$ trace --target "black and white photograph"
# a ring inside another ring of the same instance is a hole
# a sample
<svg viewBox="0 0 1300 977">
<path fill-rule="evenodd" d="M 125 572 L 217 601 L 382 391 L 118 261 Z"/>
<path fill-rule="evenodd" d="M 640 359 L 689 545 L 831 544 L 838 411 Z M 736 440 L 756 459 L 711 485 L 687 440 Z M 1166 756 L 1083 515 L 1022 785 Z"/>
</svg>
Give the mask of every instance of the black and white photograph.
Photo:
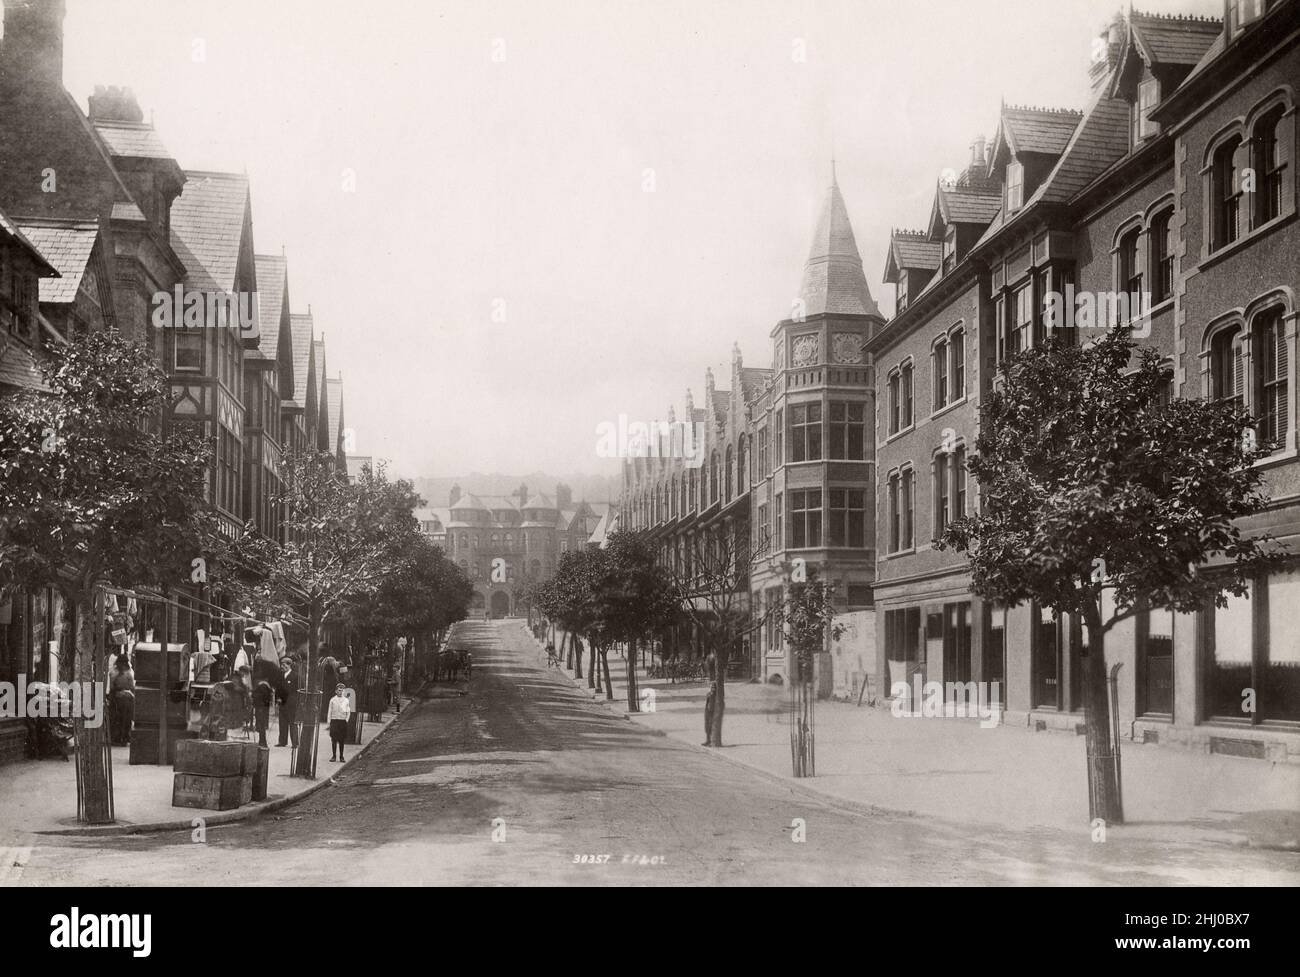
<svg viewBox="0 0 1300 977">
<path fill-rule="evenodd" d="M 171 890 L 234 886 L 297 926 L 279 891 L 315 888 L 322 941 L 352 887 L 892 887 L 904 900 L 875 924 L 951 913 L 925 901 L 936 888 L 997 888 L 980 941 L 1003 929 L 996 900 L 1038 888 L 1111 890 L 1086 916 L 1095 949 L 1234 954 L 1252 948 L 1243 890 L 1300 885 L 1300 136 L 1300 0 L 682 0 L 4 0 L 0 51 L 0 886 L 45 899 L 32 945 L 154 957 Z M 91 896 L 148 887 L 155 916 L 116 920 Z"/>
</svg>

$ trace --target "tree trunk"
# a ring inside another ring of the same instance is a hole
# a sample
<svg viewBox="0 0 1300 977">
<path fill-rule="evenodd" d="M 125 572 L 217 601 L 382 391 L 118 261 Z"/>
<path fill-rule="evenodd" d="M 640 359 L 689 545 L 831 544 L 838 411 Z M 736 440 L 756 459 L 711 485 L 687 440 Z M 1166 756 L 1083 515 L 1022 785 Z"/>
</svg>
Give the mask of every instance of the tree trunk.
<svg viewBox="0 0 1300 977">
<path fill-rule="evenodd" d="M 708 736 L 710 744 L 714 747 L 722 747 L 722 738 L 723 718 L 725 710 L 725 694 L 726 662 L 715 657 L 713 686 L 714 700 L 712 718 Z"/>
<path fill-rule="evenodd" d="M 575 633 L 570 641 L 571 665 L 574 671 L 574 679 L 583 679 L 582 668 L 582 663 L 583 649 L 580 640 Z"/>
<path fill-rule="evenodd" d="M 1089 634 L 1089 644 L 1085 663 L 1086 742 L 1089 789 L 1090 820 L 1100 819 L 1107 825 L 1123 823 L 1117 756 L 1118 745 L 1112 739 L 1110 706 L 1105 657 L 1105 633 L 1101 623 L 1100 608 L 1094 604 L 1085 610 L 1084 615 Z"/>
<path fill-rule="evenodd" d="M 628 712 L 633 713 L 640 712 L 639 701 L 639 689 L 636 669 L 637 665 L 637 653 L 638 641 L 634 640 L 629 643 L 626 663 L 627 679 L 627 696 Z"/>
<path fill-rule="evenodd" d="M 321 691 L 318 687 L 317 669 L 318 665 L 319 637 L 322 616 L 319 599 L 313 596 L 309 604 L 309 633 L 308 638 L 307 689 L 308 694 Z M 314 776 L 315 756 L 319 732 L 319 710 L 312 710 L 312 719 L 310 724 L 304 724 L 300 738 L 300 745 L 297 757 L 295 776 L 310 777 Z"/>
<path fill-rule="evenodd" d="M 599 691 L 599 675 L 596 664 L 597 649 L 594 641 L 588 640 L 589 657 L 588 658 L 588 687 Z"/>
<path fill-rule="evenodd" d="M 95 728 L 87 727 L 84 715 L 74 719 L 75 754 L 82 799 L 81 821 L 91 824 L 103 824 L 112 821 L 112 806 L 105 746 L 107 726 L 104 720 Z M 99 640 L 96 634 L 96 622 L 103 626 L 95 605 L 103 599 L 92 591 L 72 595 L 64 594 L 64 599 L 76 603 L 76 637 L 75 680 L 84 683 L 107 682 L 106 664 L 98 661 Z"/>
<path fill-rule="evenodd" d="M 607 656 L 608 650 L 608 646 L 602 645 L 600 651 L 600 658 L 604 677 L 605 691 L 607 701 L 612 701 L 613 697 Z"/>
</svg>

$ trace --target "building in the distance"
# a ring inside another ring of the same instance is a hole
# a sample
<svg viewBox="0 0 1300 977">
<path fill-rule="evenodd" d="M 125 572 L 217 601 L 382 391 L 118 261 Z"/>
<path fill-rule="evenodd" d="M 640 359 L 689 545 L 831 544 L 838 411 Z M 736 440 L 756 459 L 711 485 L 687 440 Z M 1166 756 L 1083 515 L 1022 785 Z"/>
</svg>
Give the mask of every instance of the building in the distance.
<svg viewBox="0 0 1300 977">
<path fill-rule="evenodd" d="M 451 487 L 448 507 L 421 508 L 415 514 L 421 530 L 462 570 L 474 586 L 470 615 L 488 613 L 495 618 L 524 615 L 526 587 L 552 577 L 563 553 L 584 548 L 610 507 L 605 503 L 573 502 L 570 486 L 557 484 L 554 496 L 529 491 L 525 484 L 509 496 L 464 493 L 458 484 Z"/>
</svg>

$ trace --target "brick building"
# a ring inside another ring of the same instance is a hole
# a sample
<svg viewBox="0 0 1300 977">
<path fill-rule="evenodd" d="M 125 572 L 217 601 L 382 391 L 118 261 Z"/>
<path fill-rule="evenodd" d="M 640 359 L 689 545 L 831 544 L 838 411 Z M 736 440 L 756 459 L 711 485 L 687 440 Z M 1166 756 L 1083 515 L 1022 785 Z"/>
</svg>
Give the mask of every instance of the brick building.
<svg viewBox="0 0 1300 977">
<path fill-rule="evenodd" d="M 1300 74 L 1300 2 L 1226 3 L 1224 20 L 1131 13 L 1110 23 L 1099 38 L 1088 103 L 1082 112 L 1004 107 L 987 155 L 981 138 L 955 190 L 977 187 L 982 206 L 963 211 L 944 204 L 955 188 L 940 186 L 926 232 L 894 232 L 885 277 L 899 287 L 899 312 L 865 347 L 890 391 L 877 415 L 880 567 L 876 586 L 878 669 L 893 680 L 999 681 L 1008 724 L 1074 729 L 1083 720 L 1082 663 L 1087 633 L 1079 621 L 1035 606 L 992 607 L 970 594 L 962 558 L 935 550 L 928 541 L 978 500 L 965 469 L 965 452 L 978 433 L 980 399 L 996 385 L 1004 358 L 1045 338 L 1047 296 L 1066 291 L 1136 294 L 1140 341 L 1157 349 L 1168 367 L 1171 396 L 1240 398 L 1259 419 L 1258 436 L 1278 447 L 1262 464 L 1273 503 L 1249 525 L 1293 545 L 1300 530 L 1295 418 L 1296 290 L 1300 283 L 1300 233 L 1295 222 L 1295 80 Z M 1288 570 L 1256 582 L 1249 597 L 1191 615 L 1154 607 L 1116 626 L 1107 639 L 1107 662 L 1119 663 L 1119 720 L 1123 735 L 1145 741 L 1175 741 L 1208 751 L 1295 759 L 1300 756 L 1300 640 L 1285 608 L 1300 597 L 1300 571 Z M 1240 709 L 1242 688 L 1257 689 L 1260 708 L 1244 715 Z M 955 214 L 971 216 L 965 233 Z"/>
<path fill-rule="evenodd" d="M 525 587 L 552 577 L 563 553 L 584 548 L 609 506 L 604 503 L 573 502 L 571 489 L 563 483 L 557 485 L 555 496 L 529 491 L 525 484 L 509 496 L 463 493 L 458 484 L 451 488 L 448 507 L 421 508 L 414 513 L 422 531 L 470 579 L 474 588 L 470 616 L 487 612 L 494 618 L 524 615 L 526 606 L 521 598 Z"/>
</svg>

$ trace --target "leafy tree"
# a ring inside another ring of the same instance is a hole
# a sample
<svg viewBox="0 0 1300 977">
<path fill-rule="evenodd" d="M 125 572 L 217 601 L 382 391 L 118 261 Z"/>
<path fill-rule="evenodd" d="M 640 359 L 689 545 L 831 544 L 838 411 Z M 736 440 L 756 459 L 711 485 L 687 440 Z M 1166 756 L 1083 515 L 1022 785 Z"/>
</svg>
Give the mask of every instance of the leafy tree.
<svg viewBox="0 0 1300 977">
<path fill-rule="evenodd" d="M 792 584 L 778 610 L 785 639 L 793 650 L 794 668 L 790 681 L 791 703 L 791 740 L 793 775 L 800 778 L 815 775 L 815 749 L 813 717 L 815 694 L 812 683 L 814 656 L 825 648 L 827 637 L 838 639 L 845 630 L 844 625 L 834 623 L 834 588 L 832 584 L 817 579 L 811 571 L 806 582 Z"/>
<path fill-rule="evenodd" d="M 600 637 L 599 649 L 605 673 L 607 696 L 613 697 L 609 687 L 607 652 L 611 642 L 624 642 L 627 646 L 627 699 L 630 713 L 640 711 L 636 666 L 639 643 L 676 619 L 678 597 L 664 567 L 659 564 L 657 549 L 646 533 L 625 531 L 612 533 L 603 552 L 595 596 Z"/>
<path fill-rule="evenodd" d="M 160 421 L 170 406 L 169 385 L 151 352 L 114 332 L 94 333 L 53 349 L 42 369 L 48 392 L 22 391 L 0 399 L 0 584 L 55 587 L 76 610 L 76 675 L 79 681 L 106 680 L 106 663 L 98 660 L 94 630 L 96 589 L 99 584 L 167 586 L 190 579 L 192 562 L 216 534 L 204 498 L 208 455 L 191 428 L 177 426 L 163 433 Z M 91 730 L 78 718 L 76 732 L 87 821 L 109 820 L 107 778 L 102 745 L 103 728 Z"/>
<path fill-rule="evenodd" d="M 1086 729 L 1091 816 L 1113 823 L 1122 820 L 1107 688 L 1104 640 L 1113 627 L 1148 606 L 1191 612 L 1245 593 L 1251 578 L 1278 565 L 1279 554 L 1269 538 L 1244 538 L 1236 520 L 1260 511 L 1266 502 L 1256 461 L 1268 448 L 1256 443 L 1251 418 L 1235 403 L 1201 400 L 1162 400 L 1168 378 L 1154 349 L 1141 349 L 1130 369 L 1137 346 L 1125 330 L 1116 330 L 1083 349 L 1054 338 L 1017 356 L 982 407 L 981 433 L 968 466 L 980 485 L 980 512 L 949 525 L 937 543 L 968 554 L 975 593 L 1010 606 L 1027 601 L 1080 617 L 1088 630 L 1085 675 Z"/>
<path fill-rule="evenodd" d="M 739 646 L 745 633 L 756 627 L 750 600 L 749 582 L 754 568 L 769 559 L 768 535 L 761 535 L 755 545 L 743 523 L 729 521 L 706 529 L 686 543 L 680 559 L 670 557 L 666 565 L 673 588 L 678 596 L 680 614 L 692 624 L 707 652 L 713 656 L 713 710 L 707 728 L 707 745 L 722 747 L 723 718 L 725 713 L 726 667 L 734 649 Z"/>
<path fill-rule="evenodd" d="M 473 586 L 426 536 L 415 534 L 404 539 L 397 549 L 386 573 L 372 597 L 352 602 L 346 610 L 346 617 L 355 632 L 365 640 L 378 642 L 388 648 L 400 637 L 407 637 L 417 647 L 467 615 Z"/>
<path fill-rule="evenodd" d="M 357 600 L 372 599 L 387 578 L 397 572 L 404 551 L 419 530 L 413 512 L 421 501 L 407 481 L 389 482 L 383 466 L 364 469 L 355 483 L 349 483 L 338 470 L 336 457 L 327 451 L 285 452 L 280 472 L 285 491 L 277 501 L 283 506 L 285 538 L 283 542 L 246 531 L 232 547 L 232 559 L 246 566 L 263 569 L 264 577 L 246 588 L 245 598 L 264 606 L 305 609 L 309 635 L 307 671 L 309 692 L 319 691 L 317 669 L 321 628 Z M 314 758 L 310 749 L 299 752 L 297 775 L 310 776 Z"/>
</svg>

